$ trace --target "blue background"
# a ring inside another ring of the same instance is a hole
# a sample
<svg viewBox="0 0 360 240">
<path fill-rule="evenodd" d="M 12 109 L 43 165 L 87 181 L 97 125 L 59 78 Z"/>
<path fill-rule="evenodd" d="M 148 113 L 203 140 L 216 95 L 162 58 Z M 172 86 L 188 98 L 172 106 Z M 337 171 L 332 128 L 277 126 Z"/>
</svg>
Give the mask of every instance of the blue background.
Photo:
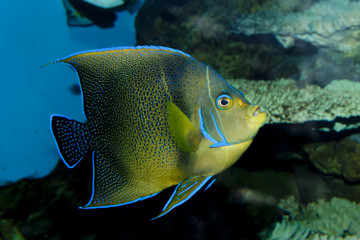
<svg viewBox="0 0 360 240">
<path fill-rule="evenodd" d="M 0 185 L 26 177 L 41 177 L 49 173 L 60 159 L 49 129 L 49 118 L 52 113 L 61 114 L 80 121 L 84 120 L 81 103 L 81 96 L 73 94 L 68 88 L 78 83 L 77 75 L 70 68 L 63 64 L 53 64 L 41 67 L 52 61 L 66 56 L 75 52 L 98 48 L 135 45 L 134 15 L 124 12 L 120 13 L 113 29 L 101 29 L 97 27 L 68 27 L 66 23 L 66 14 L 61 0 L 36 1 L 22 0 L 20 1 L 6 1 L 5 6 L 0 8 L 0 28 L 1 76 L 0 99 L 1 104 L 0 153 Z"/>
</svg>

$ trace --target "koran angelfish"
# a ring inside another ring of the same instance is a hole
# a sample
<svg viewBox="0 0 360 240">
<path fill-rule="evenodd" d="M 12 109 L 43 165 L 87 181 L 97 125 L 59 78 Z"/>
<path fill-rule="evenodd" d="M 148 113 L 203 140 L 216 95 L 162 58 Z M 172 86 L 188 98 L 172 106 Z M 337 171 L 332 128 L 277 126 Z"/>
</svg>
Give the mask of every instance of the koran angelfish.
<svg viewBox="0 0 360 240">
<path fill-rule="evenodd" d="M 77 53 L 56 61 L 69 64 L 74 68 L 79 77 L 83 100 L 83 106 L 86 122 L 82 123 L 60 115 L 51 115 L 51 129 L 61 157 L 67 168 L 74 168 L 86 154 L 92 154 L 93 168 L 92 194 L 90 200 L 83 208 L 99 208 L 124 205 L 148 198 L 171 186 L 177 185 L 176 189 L 161 212 L 156 218 L 162 216 L 186 201 L 202 188 L 207 189 L 214 180 L 215 175 L 223 171 L 235 163 L 249 146 L 266 118 L 266 113 L 260 111 L 260 107 L 249 103 L 241 92 L 233 87 L 211 67 L 180 51 L 165 47 L 139 46 L 96 50 Z"/>
</svg>

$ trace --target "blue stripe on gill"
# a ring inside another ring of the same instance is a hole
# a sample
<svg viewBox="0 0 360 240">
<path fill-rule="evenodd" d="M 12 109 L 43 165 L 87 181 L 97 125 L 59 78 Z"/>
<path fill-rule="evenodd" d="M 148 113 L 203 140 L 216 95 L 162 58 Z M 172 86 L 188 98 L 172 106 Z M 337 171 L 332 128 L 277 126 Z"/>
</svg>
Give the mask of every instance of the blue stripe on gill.
<svg viewBox="0 0 360 240">
<path fill-rule="evenodd" d="M 213 114 L 211 110 L 210 109 L 211 116 L 212 114 L 212 119 L 216 128 L 217 132 L 221 138 L 223 140 L 220 142 L 216 141 L 206 130 L 204 126 L 204 123 L 201 111 L 201 107 L 199 110 L 200 124 L 200 128 L 205 138 L 206 138 L 214 144 L 210 146 L 212 148 L 225 146 L 232 145 L 228 143 L 227 142 L 224 136 L 221 132 L 215 119 Z"/>
</svg>

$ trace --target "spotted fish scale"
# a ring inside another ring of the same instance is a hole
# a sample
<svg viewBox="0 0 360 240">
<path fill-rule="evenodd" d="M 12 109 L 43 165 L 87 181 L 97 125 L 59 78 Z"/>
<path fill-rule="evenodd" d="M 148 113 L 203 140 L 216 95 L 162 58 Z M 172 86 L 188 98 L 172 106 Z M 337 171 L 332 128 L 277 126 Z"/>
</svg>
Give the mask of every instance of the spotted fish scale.
<svg viewBox="0 0 360 240">
<path fill-rule="evenodd" d="M 148 198 L 173 185 L 178 185 L 159 217 L 186 201 L 195 193 L 206 185 L 212 177 L 227 168 L 235 162 L 249 146 L 257 132 L 265 120 L 265 113 L 260 113 L 258 106 L 250 105 L 239 91 L 234 88 L 209 66 L 178 50 L 162 47 L 144 46 L 95 50 L 77 53 L 56 61 L 69 64 L 75 69 L 79 77 L 83 101 L 83 106 L 86 122 L 82 123 L 59 115 L 51 115 L 51 127 L 61 158 L 68 167 L 75 167 L 86 153 L 92 153 L 93 171 L 93 189 L 91 199 L 83 208 L 93 208 L 117 206 L 131 203 Z M 232 108 L 220 104 L 231 104 Z"/>
</svg>

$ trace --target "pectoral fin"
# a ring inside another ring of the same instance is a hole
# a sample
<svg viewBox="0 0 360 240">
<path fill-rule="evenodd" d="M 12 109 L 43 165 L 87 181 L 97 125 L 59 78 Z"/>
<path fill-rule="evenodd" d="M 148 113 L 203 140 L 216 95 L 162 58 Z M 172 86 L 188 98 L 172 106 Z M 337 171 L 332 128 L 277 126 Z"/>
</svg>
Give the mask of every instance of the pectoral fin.
<svg viewBox="0 0 360 240">
<path fill-rule="evenodd" d="M 171 133 L 175 140 L 179 148 L 185 152 L 192 152 L 196 151 L 199 145 L 200 141 L 200 134 L 196 130 L 187 116 L 173 103 L 169 101 L 167 104 L 167 118 Z"/>
<path fill-rule="evenodd" d="M 177 186 L 174 192 L 165 206 L 162 211 L 159 215 L 152 219 L 153 220 L 160 217 L 164 215 L 170 211 L 174 208 L 182 204 L 188 200 L 190 198 L 208 182 L 213 176 L 196 176 L 186 179 Z M 212 180 L 209 184 L 209 187 L 213 182 Z"/>
</svg>

